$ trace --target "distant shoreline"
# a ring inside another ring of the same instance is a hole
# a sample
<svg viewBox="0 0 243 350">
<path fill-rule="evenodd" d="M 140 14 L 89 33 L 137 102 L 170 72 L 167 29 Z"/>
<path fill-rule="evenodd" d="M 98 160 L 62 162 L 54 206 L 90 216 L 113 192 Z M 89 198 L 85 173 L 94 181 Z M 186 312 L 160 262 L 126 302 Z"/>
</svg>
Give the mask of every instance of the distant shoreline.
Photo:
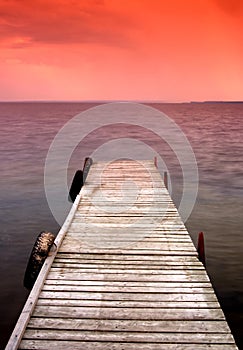
<svg viewBox="0 0 243 350">
<path fill-rule="evenodd" d="M 199 102 L 195 101 L 191 101 L 190 103 L 232 103 L 234 104 L 243 103 L 243 101 L 203 101 Z"/>
</svg>

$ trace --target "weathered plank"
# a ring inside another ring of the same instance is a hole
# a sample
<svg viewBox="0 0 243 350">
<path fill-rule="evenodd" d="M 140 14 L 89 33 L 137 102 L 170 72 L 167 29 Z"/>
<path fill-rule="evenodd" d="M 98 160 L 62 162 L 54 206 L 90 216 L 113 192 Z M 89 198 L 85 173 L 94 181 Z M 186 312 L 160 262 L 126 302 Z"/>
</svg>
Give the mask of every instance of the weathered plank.
<svg viewBox="0 0 243 350">
<path fill-rule="evenodd" d="M 192 262 L 178 261 L 178 263 L 175 261 L 165 261 L 157 260 L 153 261 L 147 260 L 149 261 L 135 260 L 125 260 L 119 259 L 115 260 L 111 259 L 107 259 L 100 257 L 102 258 L 93 260 L 87 259 L 57 259 L 53 265 L 53 267 L 57 267 L 59 265 L 63 265 L 59 267 L 64 267 L 68 264 L 70 267 L 74 267 L 74 265 L 79 268 L 85 268 L 89 269 L 96 268 L 117 269 L 121 270 L 126 269 L 149 269 L 154 270 L 152 269 L 158 270 L 158 269 L 162 271 L 167 270 L 203 270 L 202 263 L 195 264 Z"/>
<path fill-rule="evenodd" d="M 77 269 L 61 269 L 57 271 L 59 269 L 51 269 L 48 275 L 48 280 L 56 279 L 59 280 L 64 280 L 87 281 L 97 281 L 106 282 L 110 281 L 129 282 L 153 282 L 157 284 L 160 282 L 174 282 L 178 283 L 183 282 L 193 282 L 198 283 L 205 282 L 209 282 L 209 277 L 205 274 L 193 274 L 189 273 L 179 274 L 161 274 L 149 272 L 141 274 L 136 271 L 136 273 L 118 273 L 120 274 L 112 273 L 100 273 L 99 271 L 96 273 L 86 273 L 81 270 Z"/>
<path fill-rule="evenodd" d="M 160 271 L 170 270 L 168 273 L 178 270 L 200 270 L 205 271 L 201 263 L 195 264 L 189 262 L 185 263 L 181 262 L 177 264 L 176 262 L 172 262 L 168 261 L 169 262 L 154 261 L 150 264 L 142 261 L 127 261 L 123 262 L 122 260 L 109 260 L 107 263 L 107 260 L 97 259 L 92 263 L 90 260 L 78 259 L 55 259 L 55 261 L 52 265 L 53 268 L 60 267 L 76 267 L 82 269 L 108 269 L 108 271 L 112 271 L 113 269 L 121 271 L 124 270 L 144 269 L 145 270 L 149 269 L 154 270 L 162 270 Z M 106 265 L 109 263 L 109 266 Z"/>
<path fill-rule="evenodd" d="M 110 320 L 102 319 L 101 320 L 70 318 L 62 319 L 64 318 L 38 318 L 32 317 L 27 328 L 64 329 L 90 330 L 111 331 L 115 332 L 124 331 L 151 332 L 165 333 L 169 332 L 178 333 L 189 333 L 193 338 L 193 334 L 198 332 L 211 334 L 212 333 L 217 333 L 221 335 L 228 332 L 227 324 L 223 321 L 193 320 L 168 320 L 164 321 L 158 320 L 118 320 L 114 319 Z"/>
<path fill-rule="evenodd" d="M 97 228 L 89 227 L 89 228 L 73 231 L 69 231 L 66 237 L 69 238 L 81 239 L 89 237 L 94 238 L 99 238 L 106 240 L 110 239 L 115 234 L 114 230 L 106 230 L 108 229 L 99 230 L 99 232 L 97 235 Z M 192 243 L 188 236 L 182 234 L 178 234 L 172 235 L 168 233 L 166 234 L 163 233 L 159 234 L 151 233 L 151 235 L 145 233 L 140 239 L 140 241 L 148 242 L 163 242 L 174 243 L 178 242 Z M 117 241 L 126 241 L 133 240 L 135 236 L 141 237 L 141 230 L 134 230 L 131 232 L 119 231 L 120 235 L 116 235 Z"/>
<path fill-rule="evenodd" d="M 89 350 L 103 350 L 107 349 L 118 350 L 196 350 L 237 350 L 236 345 L 232 344 L 202 344 L 198 343 L 184 344 L 177 344 L 175 343 L 171 344 L 165 343 L 163 344 L 159 343 L 155 343 L 145 344 L 144 342 L 140 343 L 124 342 L 115 343 L 117 342 L 104 342 L 96 341 L 98 342 L 84 341 L 83 342 L 77 341 L 71 341 L 71 350 L 78 350 L 82 349 Z M 34 349 L 45 350 L 49 349 L 56 350 L 67 350 L 70 345 L 70 341 L 60 340 L 61 341 L 53 340 L 36 340 L 28 339 L 21 342 L 19 349 Z"/>
<path fill-rule="evenodd" d="M 65 299 L 72 300 L 76 299 L 81 300 L 100 300 L 137 301 L 150 301 L 154 302 L 159 301 L 167 302 L 170 301 L 177 302 L 181 302 L 181 303 L 190 301 L 201 302 L 217 302 L 217 299 L 214 293 L 209 294 L 209 293 L 202 294 L 189 293 L 187 294 L 179 293 L 125 293 L 119 292 L 115 293 L 105 292 L 107 293 L 91 292 L 77 292 L 45 291 L 41 291 L 39 298 L 44 299 Z"/>
<path fill-rule="evenodd" d="M 179 275 L 182 271 L 186 270 L 187 273 L 205 275 L 205 272 L 202 267 L 198 268 L 192 267 L 187 268 L 186 266 L 180 267 L 174 266 L 174 269 L 170 267 L 166 266 L 165 267 L 160 265 L 155 266 L 141 266 L 135 265 L 135 267 L 130 265 L 126 267 L 122 266 L 116 265 L 116 267 L 112 266 L 108 266 L 102 265 L 105 267 L 99 266 L 91 265 L 87 267 L 87 266 L 79 264 L 60 263 L 55 262 L 52 266 L 52 272 L 63 272 L 72 270 L 73 272 L 88 273 L 92 273 L 96 274 L 97 273 L 108 274 L 112 273 L 113 274 L 124 274 L 122 273 L 131 274 L 137 274 L 135 273 L 144 274 L 163 274 L 170 275 L 174 274 Z"/>
<path fill-rule="evenodd" d="M 169 262 L 171 263 L 173 262 L 179 265 L 183 263 L 190 263 L 201 264 L 198 259 L 196 255 L 190 256 L 191 255 L 175 256 L 176 255 L 165 256 L 161 254 L 160 255 L 148 254 L 142 256 L 138 255 L 134 250 L 134 254 L 129 254 L 129 256 L 126 252 L 122 252 L 119 254 L 114 254 L 110 252 L 103 253 L 105 252 L 94 253 L 82 252 L 82 254 L 72 253 L 66 252 L 68 253 L 63 253 L 59 251 L 56 258 L 73 258 L 90 261 L 94 261 L 102 259 L 103 260 L 107 260 L 128 262 L 136 261 L 143 262 L 153 263 L 154 261 L 161 262 L 161 264 Z"/>
<path fill-rule="evenodd" d="M 174 236 L 170 234 L 166 234 L 160 233 L 162 234 L 151 233 L 151 235 L 145 233 L 141 233 L 141 230 L 134 230 L 129 232 L 125 232 L 120 230 L 113 230 L 101 229 L 97 234 L 97 228 L 93 227 L 88 228 L 75 231 L 69 231 L 66 237 L 68 239 L 74 239 L 78 240 L 86 239 L 87 237 L 100 239 L 107 240 L 111 239 L 116 236 L 117 241 L 133 241 L 136 237 L 138 242 L 143 243 L 149 242 L 150 243 L 154 242 L 157 243 L 165 243 L 177 244 L 175 243 L 183 244 L 187 244 L 193 247 L 191 242 L 186 235 L 180 234 L 175 234 Z"/>
<path fill-rule="evenodd" d="M 163 333 L 163 335 L 159 333 L 145 332 L 147 333 L 132 331 L 125 332 L 121 331 L 119 332 L 97 331 L 93 330 L 93 331 L 66 330 L 36 329 L 27 329 L 23 338 L 32 339 L 64 340 L 77 341 L 94 341 L 107 342 L 112 341 L 112 342 L 153 343 L 177 343 L 182 344 L 187 343 L 200 343 L 213 344 L 217 343 L 222 344 L 222 334 L 214 333 L 209 334 L 207 333 L 194 333 L 193 335 L 185 333 Z M 224 334 L 224 343 L 233 344 L 234 340 L 230 334 Z"/>
<path fill-rule="evenodd" d="M 225 320 L 224 316 L 220 308 L 211 309 L 197 308 L 157 308 L 129 308 L 123 307 L 119 308 L 113 307 L 90 307 L 68 306 L 63 306 L 37 305 L 33 313 L 33 317 L 50 317 L 51 314 L 57 317 L 70 318 L 71 314 L 73 318 L 100 319 L 123 319 L 138 320 L 136 319 L 145 320 L 192 320 Z"/>
<path fill-rule="evenodd" d="M 75 281 L 66 281 L 46 280 L 42 290 L 45 291 L 66 291 L 91 292 L 95 293 L 97 292 L 101 293 L 110 292 L 140 293 L 152 293 L 156 294 L 161 293 L 176 293 L 181 294 L 186 293 L 199 294 L 214 293 L 213 289 L 208 285 L 204 286 L 197 284 L 189 284 L 179 285 L 177 284 L 160 286 L 154 287 L 156 286 L 148 286 L 144 287 L 144 285 L 124 285 L 124 283 L 119 285 L 109 284 L 105 283 L 101 285 L 83 284 L 85 283 L 79 284 L 75 283 Z"/>
<path fill-rule="evenodd" d="M 73 299 L 65 300 L 57 298 L 55 299 L 52 298 L 48 299 L 39 298 L 37 304 L 39 306 L 62 306 L 65 302 L 65 306 L 72 307 L 97 307 L 128 308 L 148 308 L 153 309 L 166 308 L 170 308 L 175 309 L 173 308 L 204 309 L 215 309 L 220 308 L 218 302 L 210 301 L 183 301 L 185 302 L 179 301 L 155 301 L 157 300 L 149 301 L 136 301 L 128 300 L 130 301 L 120 300 L 83 300 Z"/>
<path fill-rule="evenodd" d="M 117 278 L 122 277 L 128 278 L 132 275 L 133 278 L 138 276 L 138 275 L 142 278 L 147 275 L 154 276 L 171 276 L 171 280 L 170 278 L 169 281 L 178 281 L 182 280 L 177 276 L 181 276 L 181 271 L 176 269 L 172 270 L 152 269 L 137 269 L 133 270 L 130 266 L 129 269 L 122 269 L 112 270 L 107 265 L 106 269 L 97 268 L 89 269 L 81 269 L 80 266 L 73 266 L 73 264 L 69 264 L 71 265 L 67 267 L 62 266 L 60 267 L 55 266 L 51 268 L 48 279 L 51 279 L 51 277 L 66 274 L 70 276 L 69 274 L 82 274 L 83 276 L 87 276 L 91 274 L 95 276 L 99 275 L 103 277 L 107 276 L 113 279 L 115 275 Z M 209 279 L 205 271 L 201 270 L 187 272 L 185 275 L 191 275 L 193 280 L 202 281 L 208 281 Z M 168 277 L 161 277 L 163 281 L 168 281 Z M 183 276 L 183 282 L 185 278 L 187 281 L 192 280 Z M 158 278 L 157 281 L 161 281 Z"/>
<path fill-rule="evenodd" d="M 99 240 L 98 236 L 96 239 L 85 239 L 81 240 L 77 238 L 77 239 L 67 238 L 60 251 L 65 251 L 69 245 L 71 251 L 73 251 L 73 246 L 82 253 L 82 250 L 88 252 L 95 251 L 99 248 L 102 254 L 103 249 L 106 254 L 106 249 L 113 250 L 119 254 L 119 250 L 122 250 L 124 252 L 128 251 L 128 254 L 131 254 L 131 251 L 135 253 L 142 254 L 150 253 L 157 254 L 180 254 L 197 255 L 195 247 L 191 244 L 184 243 L 180 244 L 181 243 L 153 242 L 145 242 L 137 240 L 135 236 L 133 241 L 117 241 L 115 236 L 113 241 L 111 238 L 110 241 Z"/>
<path fill-rule="evenodd" d="M 123 249 L 119 247 L 118 248 L 113 246 L 111 247 L 106 247 L 99 249 L 98 249 L 97 245 L 94 247 L 84 247 L 83 249 L 84 244 L 82 242 L 78 244 L 74 247 L 75 246 L 70 245 L 70 242 L 64 242 L 59 250 L 61 252 L 69 253 L 67 252 L 78 252 L 81 254 L 84 252 L 98 254 L 98 253 L 105 254 L 115 254 L 120 255 L 124 254 L 133 255 L 133 254 L 140 255 L 147 255 L 152 254 L 153 256 L 160 255 L 158 256 L 165 255 L 171 255 L 186 256 L 184 255 L 193 256 L 197 256 L 197 254 L 196 250 L 192 250 L 188 249 L 183 250 L 177 249 L 179 250 L 173 249 L 169 250 L 163 250 L 141 249 Z"/>
</svg>

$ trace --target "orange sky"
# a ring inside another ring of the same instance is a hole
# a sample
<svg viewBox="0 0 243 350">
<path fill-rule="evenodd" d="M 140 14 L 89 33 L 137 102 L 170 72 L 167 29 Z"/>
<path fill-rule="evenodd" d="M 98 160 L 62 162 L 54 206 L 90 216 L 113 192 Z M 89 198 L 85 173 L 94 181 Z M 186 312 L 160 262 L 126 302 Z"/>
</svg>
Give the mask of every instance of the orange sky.
<svg viewBox="0 0 243 350">
<path fill-rule="evenodd" d="M 243 0 L 53 0 L 0 0 L 0 100 L 149 100 L 172 101 L 208 100 L 243 100 Z"/>
</svg>

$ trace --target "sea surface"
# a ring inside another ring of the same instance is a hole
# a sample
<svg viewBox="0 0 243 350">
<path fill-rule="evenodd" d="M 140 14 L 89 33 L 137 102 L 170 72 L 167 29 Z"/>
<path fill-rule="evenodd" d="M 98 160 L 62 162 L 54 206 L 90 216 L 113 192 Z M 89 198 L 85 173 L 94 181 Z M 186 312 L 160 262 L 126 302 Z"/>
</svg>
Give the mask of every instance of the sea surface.
<svg viewBox="0 0 243 350">
<path fill-rule="evenodd" d="M 192 213 L 185 223 L 196 245 L 199 231 L 204 231 L 206 247 L 206 268 L 230 327 L 240 349 L 243 349 L 243 138 L 243 103 L 195 103 L 163 104 L 156 103 L 148 105 L 166 114 L 177 126 L 185 134 L 190 143 L 196 158 L 199 173 L 198 194 Z M 79 113 L 97 105 L 93 103 L 19 103 L 0 103 L 1 139 L 0 166 L 1 171 L 0 182 L 0 234 L 0 348 L 4 348 L 29 293 L 23 286 L 23 278 L 29 255 L 39 231 L 48 230 L 57 233 L 60 225 L 53 216 L 46 198 L 44 180 L 44 168 L 47 155 L 55 136 L 67 122 Z M 146 144 L 157 152 L 169 171 L 170 176 L 172 196 L 178 206 L 182 195 L 183 181 L 183 173 L 180 164 L 173 151 L 162 139 L 152 135 L 144 126 L 147 116 L 141 112 L 137 127 L 121 123 L 102 127 L 85 136 L 80 145 L 75 148 L 67 167 L 67 181 L 69 186 L 74 172 L 81 167 L 84 159 L 109 141 L 113 141 L 113 151 L 116 150 L 116 139 L 130 138 Z M 84 130 L 91 122 L 88 114 L 83 116 Z M 96 118 L 102 123 L 104 116 L 96 111 Z M 55 174 L 55 159 L 52 164 Z M 117 106 L 113 104 L 115 116 Z M 158 118 L 158 126 L 163 128 Z M 65 203 L 68 198 L 62 198 Z"/>
</svg>

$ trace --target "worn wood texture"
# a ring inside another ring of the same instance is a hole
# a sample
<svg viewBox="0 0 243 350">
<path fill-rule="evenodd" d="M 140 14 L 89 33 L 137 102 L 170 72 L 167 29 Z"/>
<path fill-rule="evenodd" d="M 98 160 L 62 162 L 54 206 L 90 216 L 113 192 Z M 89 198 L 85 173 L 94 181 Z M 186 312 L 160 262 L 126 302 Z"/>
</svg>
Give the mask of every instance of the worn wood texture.
<svg viewBox="0 0 243 350">
<path fill-rule="evenodd" d="M 31 307 L 26 309 L 25 321 L 22 327 L 17 322 L 17 332 L 12 336 L 20 339 L 9 344 L 8 349 L 30 349 L 141 350 L 207 350 L 232 350 L 237 348 L 204 267 L 198 259 L 196 250 L 171 198 L 153 161 L 137 161 L 121 160 L 109 163 L 101 162 L 93 164 L 75 205 L 76 210 L 69 219 L 62 236 L 57 252 L 42 279 L 38 279 L 34 299 L 31 295 Z"/>
</svg>

